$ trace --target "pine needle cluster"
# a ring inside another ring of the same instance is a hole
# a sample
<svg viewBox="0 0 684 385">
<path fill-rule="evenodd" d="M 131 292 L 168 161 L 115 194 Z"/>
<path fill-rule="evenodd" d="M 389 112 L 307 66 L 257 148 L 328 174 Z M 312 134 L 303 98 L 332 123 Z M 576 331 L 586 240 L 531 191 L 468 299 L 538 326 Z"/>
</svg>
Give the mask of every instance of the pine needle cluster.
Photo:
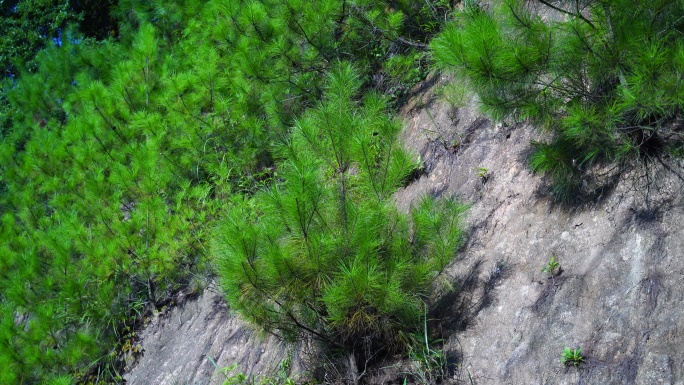
<svg viewBox="0 0 684 385">
<path fill-rule="evenodd" d="M 413 3 L 334 0 L 317 2 L 297 0 L 121 1 L 111 11 L 120 23 L 111 37 L 97 43 L 73 31 L 35 56 L 35 68 L 2 82 L 0 149 L 0 369 L 0 383 L 58 383 L 120 381 L 123 367 L 113 346 L 125 346 L 129 326 L 150 310 L 164 306 L 178 290 L 192 290 L 208 270 L 209 232 L 233 201 L 242 201 L 268 185 L 279 191 L 278 182 L 291 180 L 292 166 L 278 166 L 289 153 L 275 144 L 302 142 L 289 136 L 292 124 L 320 100 L 326 88 L 326 74 L 342 57 L 356 63 L 367 80 L 371 73 L 383 73 L 388 58 L 409 55 L 391 66 L 398 77 L 424 47 L 420 46 L 438 26 L 423 23 L 436 18 L 445 7 Z M 397 143 L 382 144 L 398 128 L 353 111 L 351 95 L 361 87 L 360 76 L 349 89 L 344 127 L 377 126 L 378 136 L 366 136 L 366 163 L 357 165 L 340 159 L 349 168 L 318 176 L 310 164 L 337 161 L 326 152 L 309 152 L 300 171 L 324 185 L 343 174 L 354 202 L 359 191 L 372 191 L 378 201 L 385 201 L 411 161 L 397 154 Z M 320 204 L 303 197 L 287 198 L 307 213 Z M 361 165 L 379 176 L 377 180 L 351 177 Z M 385 109 L 380 97 L 374 96 L 365 101 L 368 111 Z M 333 145 L 359 149 L 349 135 Z M 335 202 L 328 189 L 321 197 L 329 205 Z M 327 102 L 330 123 L 335 105 Z M 348 203 L 349 216 L 359 208 Z M 326 221 L 332 221 L 332 212 L 326 212 Z"/>
<path fill-rule="evenodd" d="M 440 201 L 424 198 L 407 215 L 394 208 L 391 197 L 416 165 L 402 149 L 396 135 L 401 127 L 387 116 L 385 100 L 377 95 L 368 95 L 357 102 L 360 80 L 349 65 L 343 64 L 330 75 L 323 101 L 296 123 L 290 141 L 281 149 L 284 159 L 277 169 L 280 182 L 233 207 L 227 219 L 218 227 L 213 248 L 221 281 L 230 305 L 255 324 L 280 337 L 292 340 L 307 335 L 353 355 L 361 365 L 376 356 L 406 350 L 411 334 L 421 329 L 423 311 L 437 277 L 454 258 L 462 239 L 459 217 L 465 208 L 451 200 Z"/>
<path fill-rule="evenodd" d="M 483 109 L 496 119 L 512 118 L 529 121 L 551 134 L 551 141 L 533 143 L 535 150 L 531 158 L 532 169 L 550 176 L 556 197 L 567 200 L 594 188 L 599 190 L 608 178 L 592 182 L 591 171 L 599 167 L 612 166 L 613 176 L 637 162 L 663 162 L 670 156 L 680 154 L 684 138 L 676 123 L 684 102 L 682 79 L 684 67 L 684 47 L 682 43 L 684 4 L 679 1 L 631 1 L 627 0 L 593 1 L 588 0 L 542 1 L 506 0 L 490 7 L 470 6 L 456 14 L 456 18 L 431 45 L 438 65 L 459 72 L 478 96 Z"/>
</svg>

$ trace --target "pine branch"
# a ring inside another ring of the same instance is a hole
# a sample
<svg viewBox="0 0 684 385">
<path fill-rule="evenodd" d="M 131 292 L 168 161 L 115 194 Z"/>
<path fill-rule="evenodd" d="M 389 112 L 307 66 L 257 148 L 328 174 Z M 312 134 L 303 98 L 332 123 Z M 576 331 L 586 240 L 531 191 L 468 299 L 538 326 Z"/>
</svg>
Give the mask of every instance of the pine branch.
<svg viewBox="0 0 684 385">
<path fill-rule="evenodd" d="M 378 32 L 387 40 L 393 42 L 397 42 L 410 47 L 420 49 L 418 50 L 427 51 L 430 45 L 423 43 L 411 41 L 401 36 L 398 36 L 393 38 L 389 36 L 387 32 L 377 26 L 370 20 L 366 16 L 362 9 L 355 9 L 358 16 L 360 16 L 359 20 L 363 22 L 374 31 Z"/>
<path fill-rule="evenodd" d="M 585 17 L 584 17 L 578 9 L 576 14 L 571 12 L 555 6 L 551 4 L 545 0 L 536 0 L 543 4 L 559 12 L 570 16 L 577 17 L 581 19 L 589 25 L 592 29 L 596 29 L 595 25 L 589 20 Z"/>
<path fill-rule="evenodd" d="M 107 124 L 123 142 L 127 144 L 128 142 L 121 133 L 117 130 L 116 126 L 111 123 L 105 116 L 95 101 L 94 99 L 93 101 L 94 109 Z"/>
</svg>

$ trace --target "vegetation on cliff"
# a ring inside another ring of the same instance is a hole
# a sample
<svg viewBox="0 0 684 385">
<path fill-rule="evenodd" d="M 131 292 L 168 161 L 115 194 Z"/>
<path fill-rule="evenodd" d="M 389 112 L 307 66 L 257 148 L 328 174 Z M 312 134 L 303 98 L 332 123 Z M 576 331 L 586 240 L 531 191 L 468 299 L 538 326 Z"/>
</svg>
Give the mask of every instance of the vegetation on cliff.
<svg viewBox="0 0 684 385">
<path fill-rule="evenodd" d="M 292 159 L 282 150 L 302 138 L 290 137 L 291 126 L 313 119 L 314 111 L 305 119 L 302 114 L 322 100 L 329 72 L 343 61 L 353 62 L 359 73 L 351 89 L 372 87 L 396 100 L 423 73 L 426 42 L 437 29 L 449 6 L 447 2 L 301 1 L 237 0 L 140 2 L 121 0 L 109 10 L 118 23 L 114 34 L 103 31 L 98 40 L 85 38 L 83 25 L 40 37 L 45 49 L 35 54 L 32 48 L 19 52 L 12 43 L 1 48 L 11 63 L 33 63 L 2 79 L 2 136 L 0 140 L 0 250 L 0 383 L 55 383 L 119 381 L 121 372 L 114 348 L 131 349 L 130 325 L 148 310 L 164 305 L 175 292 L 197 287 L 197 277 L 211 273 L 210 234 L 217 221 L 246 202 L 262 203 L 265 188 L 293 185 Z M 381 162 L 389 139 L 394 150 L 396 123 L 390 123 L 380 99 L 368 97 L 365 107 L 356 107 L 361 95 L 352 93 L 345 100 L 347 114 L 363 118 L 363 126 L 353 126 L 367 137 L 377 128 L 382 135 L 374 143 L 373 162 Z M 2 21 L 37 23 L 41 28 L 64 23 L 30 17 L 48 3 L 24 1 L 2 11 L 30 16 Z M 79 14 L 63 1 L 63 21 L 79 21 Z M 319 174 L 321 187 L 329 195 L 336 178 Z M 397 184 L 393 178 L 380 188 L 384 198 Z M 350 198 L 349 209 L 366 202 Z M 387 204 L 378 204 L 379 213 L 390 213 Z M 334 214 L 327 210 L 325 220 L 333 224 Z M 325 158 L 309 152 L 319 163 Z M 347 164 L 345 175 L 356 165 Z"/>
<path fill-rule="evenodd" d="M 227 220 L 219 226 L 214 250 L 218 257 L 219 275 L 231 306 L 256 324 L 285 339 L 294 340 L 303 335 L 322 341 L 327 345 L 345 351 L 355 365 L 354 378 L 365 372 L 368 363 L 388 353 L 405 352 L 416 343 L 413 333 L 420 334 L 425 306 L 440 274 L 453 259 L 462 239 L 459 220 L 463 207 L 450 200 L 438 202 L 427 197 L 408 214 L 398 212 L 391 198 L 416 166 L 396 138 L 401 126 L 387 116 L 384 100 L 377 95 L 367 95 L 360 104 L 353 101 L 361 84 L 350 65 L 342 65 L 332 71 L 323 102 L 297 122 L 288 142 L 281 149 L 283 161 L 278 168 L 278 182 L 233 208 Z"/>
<path fill-rule="evenodd" d="M 549 134 L 550 139 L 534 143 L 531 168 L 550 177 L 556 198 L 573 200 L 583 195 L 600 195 L 603 189 L 616 181 L 624 170 L 636 164 L 657 164 L 671 169 L 669 159 L 681 157 L 684 139 L 681 123 L 681 111 L 684 106 L 684 43 L 684 4 L 680 1 L 581 0 L 543 1 L 505 0 L 488 6 L 470 5 L 455 14 L 455 18 L 431 44 L 434 57 L 440 66 L 453 70 L 477 96 L 482 108 L 496 119 L 509 118 L 528 121 Z"/>
<path fill-rule="evenodd" d="M 146 311 L 163 306 L 178 290 L 195 290 L 204 275 L 217 274 L 233 307 L 260 327 L 285 338 L 311 335 L 350 355 L 354 365 L 364 365 L 380 352 L 404 352 L 420 327 L 438 275 L 453 258 L 462 236 L 457 223 L 463 208 L 453 201 L 424 199 L 407 214 L 396 211 L 390 197 L 418 166 L 401 148 L 390 109 L 429 68 L 428 43 L 439 66 L 455 70 L 493 118 L 528 120 L 548 133 L 548 141 L 533 143 L 532 169 L 549 175 L 558 198 L 572 199 L 583 194 L 597 194 L 634 164 L 658 164 L 676 172 L 671 161 L 683 155 L 682 119 L 684 61 L 684 4 L 680 1 L 575 0 L 539 1 L 508 0 L 488 6 L 447 1 L 293 0 L 213 0 L 78 2 L 26 0 L 0 3 L 2 87 L 0 106 L 0 363 L 0 383 L 118 382 L 122 373 L 116 351 L 132 349 L 130 328 Z M 441 32 L 451 9 L 455 19 Z M 25 45 L 19 44 L 22 30 L 30 37 Z"/>
</svg>

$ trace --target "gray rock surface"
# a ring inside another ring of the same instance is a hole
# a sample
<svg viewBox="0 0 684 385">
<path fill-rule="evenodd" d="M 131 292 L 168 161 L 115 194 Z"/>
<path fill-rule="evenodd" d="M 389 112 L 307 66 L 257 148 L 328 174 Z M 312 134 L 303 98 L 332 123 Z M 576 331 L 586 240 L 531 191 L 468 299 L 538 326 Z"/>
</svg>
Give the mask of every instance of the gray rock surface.
<svg viewBox="0 0 684 385">
<path fill-rule="evenodd" d="M 684 280 L 684 208 L 682 204 L 682 184 L 673 174 L 657 167 L 635 169 L 623 176 L 614 191 L 605 191 L 603 198 L 572 207 L 557 205 L 543 193 L 547 184 L 527 169 L 525 159 L 537 134 L 530 127 L 493 124 L 473 113 L 473 108 L 453 108 L 443 103 L 429 89 L 405 108 L 408 123 L 405 132 L 406 145 L 424 159 L 429 173 L 397 194 L 397 203 L 405 209 L 422 193 L 459 197 L 472 205 L 468 213 L 469 239 L 466 248 L 449 273 L 459 283 L 470 272 L 478 272 L 480 280 L 471 300 L 477 311 L 470 312 L 461 330 L 446 331 L 454 343 L 446 347 L 461 357 L 461 378 L 471 376 L 475 384 L 684 384 L 684 320 L 682 316 Z M 562 366 L 559 356 L 565 346 L 573 348 L 581 347 L 587 361 L 578 368 Z M 552 279 L 540 270 L 555 255 L 563 272 Z M 479 167 L 487 168 L 487 181 L 477 176 Z M 445 314 L 456 319 L 459 314 Z"/>
<path fill-rule="evenodd" d="M 398 206 L 406 210 L 421 195 L 456 196 L 472 206 L 467 213 L 468 241 L 457 262 L 448 270 L 448 277 L 463 288 L 463 295 L 441 300 L 439 318 L 430 325 L 441 330 L 447 342 L 444 349 L 455 363 L 452 382 L 482 384 L 684 384 L 684 303 L 682 293 L 684 286 L 684 208 L 681 197 L 682 184 L 671 173 L 655 168 L 634 170 L 624 175 L 614 190 L 606 190 L 602 198 L 572 207 L 557 205 L 545 193 L 546 182 L 528 170 L 525 159 L 530 149 L 529 143 L 539 135 L 529 126 L 495 124 L 473 112 L 473 108 L 453 108 L 435 96 L 435 87 L 429 82 L 403 110 L 406 121 L 405 141 L 408 148 L 421 155 L 427 173 L 395 196 Z M 229 314 L 219 297 L 207 292 L 197 301 L 192 301 L 159 317 L 142 333 L 144 354 L 138 365 L 125 376 L 129 384 L 207 384 L 215 373 L 208 354 L 222 367 L 237 362 L 243 372 L 255 374 L 271 372 L 286 355 L 286 347 L 272 340 L 264 342 Z M 586 360 L 579 368 L 562 366 L 559 355 L 565 347 L 581 348 Z M 555 255 L 563 271 L 552 278 L 540 270 Z M 376 376 L 376 382 L 398 380 L 396 375 Z M 486 180 L 477 175 L 486 168 Z M 445 80 L 436 78 L 431 82 L 439 84 Z"/>
<path fill-rule="evenodd" d="M 220 294 L 209 288 L 199 298 L 187 300 L 181 305 L 155 315 L 148 325 L 139 335 L 144 351 L 133 368 L 123 376 L 129 385 L 197 385 L 222 384 L 227 376 L 234 376 L 240 373 L 257 378 L 278 376 L 282 362 L 290 362 L 290 369 L 296 373 L 305 370 L 298 365 L 301 361 L 297 355 L 302 349 L 290 349 L 283 343 L 255 332 L 236 317 L 230 314 Z M 238 365 L 233 371 L 223 374 L 217 368 L 224 369 L 232 365 Z"/>
</svg>

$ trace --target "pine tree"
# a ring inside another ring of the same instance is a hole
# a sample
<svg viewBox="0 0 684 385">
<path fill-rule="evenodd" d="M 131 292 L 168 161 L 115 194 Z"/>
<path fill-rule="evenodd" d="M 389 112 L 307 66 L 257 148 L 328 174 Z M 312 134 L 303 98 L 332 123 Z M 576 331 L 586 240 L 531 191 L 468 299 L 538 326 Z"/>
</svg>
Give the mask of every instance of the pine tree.
<svg viewBox="0 0 684 385">
<path fill-rule="evenodd" d="M 261 328 L 288 340 L 309 336 L 346 351 L 360 367 L 379 355 L 406 350 L 413 332 L 420 330 L 423 310 L 438 275 L 455 256 L 462 237 L 457 221 L 464 208 L 452 201 L 437 202 L 426 198 L 412 209 L 410 218 L 394 208 L 391 196 L 416 165 L 401 148 L 397 135 L 400 126 L 386 115 L 386 101 L 376 95 L 369 95 L 357 102 L 360 80 L 349 65 L 342 64 L 331 72 L 323 101 L 296 123 L 291 138 L 282 149 L 283 162 L 278 166 L 278 183 L 243 201 L 236 201 L 227 218 L 217 229 L 213 250 L 218 263 L 219 276 L 230 305 Z"/>
<path fill-rule="evenodd" d="M 105 38 L 109 35 L 115 22 L 110 16 L 109 9 L 115 0 L 70 2 L 65 0 L 13 0 L 0 3 L 0 37 L 0 79 L 10 76 L 16 77 L 24 69 L 32 71 L 36 68 L 35 56 L 46 46 L 60 45 L 68 41 L 73 36 L 70 27 L 77 27 L 86 36 L 100 39 Z"/>
<path fill-rule="evenodd" d="M 684 47 L 682 43 L 684 4 L 676 1 L 632 1 L 622 0 L 600 1 L 530 1 L 508 0 L 489 7 L 471 6 L 456 14 L 456 19 L 432 44 L 433 55 L 441 66 L 456 70 L 477 94 L 483 109 L 497 119 L 510 118 L 528 120 L 551 135 L 550 141 L 534 143 L 535 151 L 531 158 L 532 169 L 551 176 L 556 197 L 570 200 L 579 194 L 597 192 L 631 165 L 641 162 L 665 164 L 671 155 L 679 156 L 684 139 L 676 128 L 675 120 L 679 117 L 684 98 L 681 85 L 684 66 Z M 547 20 L 541 17 L 541 12 L 551 13 Z"/>
<path fill-rule="evenodd" d="M 276 167 L 290 153 L 278 143 L 296 143 L 289 136 L 293 122 L 324 119 L 323 112 L 298 119 L 321 98 L 328 69 L 342 57 L 355 61 L 365 74 L 385 71 L 385 58 L 407 55 L 392 66 L 398 76 L 425 52 L 422 46 L 429 33 L 419 27 L 438 13 L 423 11 L 423 4 L 360 1 L 183 1 L 121 1 L 113 12 L 122 21 L 114 37 L 101 42 L 85 39 L 74 30 L 36 56 L 34 69 L 2 83 L 8 113 L 1 117 L 0 158 L 0 311 L 0 379 L 0 383 L 90 382 L 89 371 L 109 372 L 114 381 L 118 372 L 113 354 L 117 339 L 124 338 L 130 321 L 161 304 L 177 290 L 192 287 L 191 280 L 208 272 L 207 248 L 210 230 L 232 202 L 259 194 L 264 186 L 277 184 L 287 168 Z M 321 173 L 310 166 L 341 155 L 337 168 L 320 177 L 326 186 L 343 179 L 347 198 L 326 187 L 326 202 L 331 205 L 321 221 L 339 227 L 338 206 L 351 217 L 368 205 L 373 216 L 360 224 L 374 231 L 380 217 L 392 218 L 405 233 L 405 221 L 386 204 L 411 163 L 395 141 L 396 126 L 383 117 L 385 105 L 377 95 L 366 99 L 363 113 L 357 112 L 353 101 L 339 97 L 351 118 L 343 126 L 329 125 L 327 135 L 335 135 L 337 142 L 328 142 L 305 161 L 310 173 Z M 377 135 L 358 135 L 360 123 L 377 131 Z M 345 154 L 330 155 L 332 146 L 344 146 Z M 335 132 L 340 126 L 353 135 L 346 139 Z M 328 101 L 327 119 L 332 119 L 336 108 Z M 447 8 L 425 2 L 425 6 L 441 12 Z M 338 246 L 327 234 L 321 244 Z M 355 203 L 370 195 L 375 203 Z M 323 135 L 309 128 L 306 135 Z M 355 177 L 353 169 L 368 177 Z M 352 89 L 362 86 L 357 78 Z"/>
</svg>

